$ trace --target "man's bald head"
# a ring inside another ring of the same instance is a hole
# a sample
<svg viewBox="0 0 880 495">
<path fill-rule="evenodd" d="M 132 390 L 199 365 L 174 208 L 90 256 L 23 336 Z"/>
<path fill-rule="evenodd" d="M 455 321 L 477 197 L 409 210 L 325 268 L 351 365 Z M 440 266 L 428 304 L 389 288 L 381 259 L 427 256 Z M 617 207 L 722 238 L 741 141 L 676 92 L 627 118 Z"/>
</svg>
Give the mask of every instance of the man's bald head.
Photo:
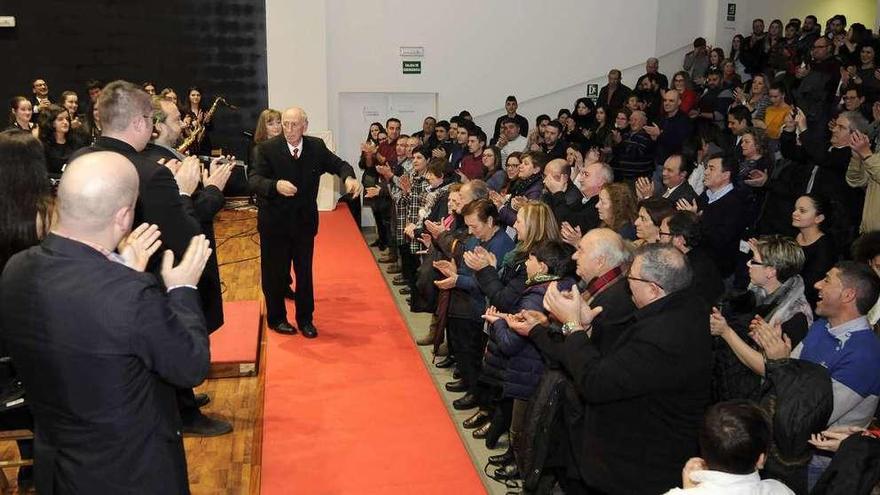
<svg viewBox="0 0 880 495">
<path fill-rule="evenodd" d="M 566 160 L 561 158 L 557 158 L 549 161 L 545 166 L 545 175 L 553 175 L 554 177 L 561 173 L 565 173 L 566 169 L 568 165 Z"/>
<path fill-rule="evenodd" d="M 306 112 L 301 107 L 292 107 L 285 110 L 282 114 L 282 125 L 285 138 L 291 145 L 298 145 L 301 141 L 303 135 L 307 132 L 308 126 L 308 120 Z"/>
<path fill-rule="evenodd" d="M 138 194 L 139 181 L 137 173 L 132 163 L 122 155 L 114 152 L 101 151 L 87 154 L 75 159 L 66 167 L 58 190 L 59 210 L 59 227 L 74 236 L 78 233 L 82 235 L 93 234 L 107 230 L 115 223 L 120 223 L 120 210 L 127 209 L 133 210 Z M 131 228 L 130 219 L 127 228 Z"/>
</svg>

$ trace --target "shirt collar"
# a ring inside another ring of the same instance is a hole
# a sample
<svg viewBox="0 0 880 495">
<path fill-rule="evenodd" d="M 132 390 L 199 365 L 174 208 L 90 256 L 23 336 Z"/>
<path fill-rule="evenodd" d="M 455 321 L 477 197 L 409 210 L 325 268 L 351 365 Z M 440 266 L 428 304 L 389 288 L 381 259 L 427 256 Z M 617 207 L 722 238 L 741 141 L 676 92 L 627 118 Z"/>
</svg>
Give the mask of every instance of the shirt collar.
<svg viewBox="0 0 880 495">
<path fill-rule="evenodd" d="M 749 485 L 761 483 L 761 478 L 757 471 L 747 474 L 735 474 L 718 471 L 708 470 L 700 470 L 690 473 L 691 480 L 698 483 L 706 483 L 716 487 L 735 485 Z"/>
<path fill-rule="evenodd" d="M 299 151 L 301 155 L 303 145 L 303 141 L 302 139 L 295 145 L 294 145 L 286 141 L 288 147 L 292 155 L 294 152 L 294 150 L 299 150 Z"/>
<path fill-rule="evenodd" d="M 97 251 L 107 258 L 108 260 L 122 264 L 125 264 L 124 259 L 118 254 L 96 243 L 67 235 L 62 234 L 56 231 L 51 232 L 57 236 L 85 245 Z"/>
<path fill-rule="evenodd" d="M 705 191 L 707 196 L 708 202 L 710 204 L 720 199 L 728 193 L 732 191 L 734 187 L 732 183 L 729 183 L 716 192 L 714 192 L 707 188 Z"/>
<path fill-rule="evenodd" d="M 663 196 L 665 198 L 672 194 L 677 188 L 681 186 L 681 184 L 679 184 L 675 186 L 667 189 Z"/>
<path fill-rule="evenodd" d="M 824 323 L 829 334 L 839 340 L 842 346 L 850 338 L 851 334 L 855 332 L 867 330 L 871 328 L 870 324 L 866 316 L 862 316 L 848 321 L 835 327 L 831 327 L 828 321 Z"/>
</svg>

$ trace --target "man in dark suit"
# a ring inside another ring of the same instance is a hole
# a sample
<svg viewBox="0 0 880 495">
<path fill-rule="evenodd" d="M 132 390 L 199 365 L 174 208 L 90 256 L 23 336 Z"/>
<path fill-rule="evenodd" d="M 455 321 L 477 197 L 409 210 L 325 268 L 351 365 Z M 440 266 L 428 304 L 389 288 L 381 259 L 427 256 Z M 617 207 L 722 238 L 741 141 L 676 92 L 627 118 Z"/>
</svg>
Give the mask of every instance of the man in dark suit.
<svg viewBox="0 0 880 495">
<path fill-rule="evenodd" d="M 602 105 L 609 109 L 613 115 L 616 115 L 616 111 L 624 106 L 632 90 L 621 82 L 622 74 L 620 70 L 616 69 L 611 69 L 608 75 L 608 84 L 602 87 L 599 93 L 597 105 Z"/>
<path fill-rule="evenodd" d="M 665 161 L 661 170 L 661 179 L 663 187 L 662 192 L 657 192 L 653 181 L 648 178 L 639 178 L 635 183 L 638 200 L 652 197 L 660 197 L 668 199 L 673 204 L 677 204 L 679 199 L 683 199 L 691 203 L 697 199 L 697 195 L 688 181 L 693 165 L 685 162 L 681 154 L 676 153 L 669 156 Z"/>
<path fill-rule="evenodd" d="M 671 244 L 687 256 L 693 274 L 692 291 L 697 297 L 702 298 L 710 308 L 714 306 L 724 293 L 724 285 L 716 264 L 700 246 L 702 235 L 698 214 L 687 211 L 677 211 L 676 213 L 663 219 L 660 228 L 660 242 Z"/>
<path fill-rule="evenodd" d="M 313 323 L 314 301 L 312 274 L 312 261 L 315 237 L 318 230 L 317 198 L 320 176 L 324 173 L 336 174 L 344 179 L 346 192 L 354 196 L 360 193 L 360 185 L 351 166 L 329 150 L 321 139 L 304 135 L 308 129 L 307 115 L 303 109 L 293 106 L 282 114 L 283 134 L 259 144 L 258 159 L 250 171 L 249 183 L 258 200 L 258 228 L 260 235 L 262 288 L 267 308 L 267 319 L 269 327 L 282 334 L 294 334 L 297 330 L 288 322 L 284 300 L 288 274 L 292 263 L 296 278 L 295 304 L 297 325 L 305 338 L 317 337 L 317 330 Z"/>
<path fill-rule="evenodd" d="M 153 274 L 143 273 L 149 258 L 159 247 L 157 226 L 143 224 L 130 235 L 138 189 L 138 175 L 131 163 L 118 153 L 95 152 L 72 161 L 63 176 L 58 195 L 58 223 L 42 243 L 13 257 L 4 269 L 0 293 L 1 327 L 28 393 L 28 401 L 36 421 L 35 439 L 36 487 L 41 494 L 106 493 L 143 493 L 188 494 L 187 468 L 174 387 L 192 387 L 204 380 L 210 366 L 208 337 L 195 286 L 211 251 L 202 235 L 194 237 L 181 260 L 168 249 L 161 258 L 162 285 Z M 182 261 L 172 268 L 174 258 Z"/>
<path fill-rule="evenodd" d="M 554 283 L 545 296 L 545 306 L 558 320 L 566 322 L 563 328 L 567 334 L 562 365 L 571 375 L 580 395 L 586 403 L 580 463 L 580 472 L 587 486 L 602 493 L 639 494 L 665 492 L 679 484 L 682 464 L 698 453 L 697 437 L 703 413 L 710 399 L 711 338 L 708 332 L 708 307 L 696 302 L 685 289 L 690 285 L 691 272 L 685 257 L 673 247 L 660 244 L 647 244 L 637 252 L 627 277 L 635 307 L 634 319 L 607 354 L 600 353 L 589 332 L 593 320 L 603 309 L 586 307 L 576 288 L 569 294 L 562 294 Z M 519 314 L 510 328 L 526 336 L 541 320 L 534 314 Z"/>
<path fill-rule="evenodd" d="M 139 177 L 139 192 L 135 213 L 135 222 L 156 224 L 161 232 L 161 240 L 164 246 L 172 251 L 177 259 L 182 259 L 191 238 L 202 233 L 202 228 L 193 204 L 192 195 L 199 183 L 199 164 L 197 158 L 191 157 L 175 166 L 177 172 L 173 173 L 171 169 L 142 153 L 151 137 L 153 130 L 153 110 L 150 97 L 140 86 L 124 81 L 113 81 L 102 90 L 97 103 L 102 125 L 102 134 L 91 147 L 80 149 L 73 157 L 96 151 L 113 151 L 121 154 L 134 164 Z M 231 432 L 233 427 L 230 423 L 208 417 L 199 411 L 199 406 L 205 404 L 206 397 L 198 401 L 191 389 L 179 389 L 180 412 L 184 423 L 184 432 L 189 435 L 214 436 Z M 159 276 L 159 260 L 153 258 L 148 265 L 148 271 Z"/>
</svg>

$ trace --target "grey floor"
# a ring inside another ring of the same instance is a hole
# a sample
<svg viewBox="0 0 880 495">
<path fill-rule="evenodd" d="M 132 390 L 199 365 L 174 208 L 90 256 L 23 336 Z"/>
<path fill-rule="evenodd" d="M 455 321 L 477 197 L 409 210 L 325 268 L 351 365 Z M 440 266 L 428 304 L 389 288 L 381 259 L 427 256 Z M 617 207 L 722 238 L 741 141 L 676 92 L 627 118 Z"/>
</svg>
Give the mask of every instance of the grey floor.
<svg viewBox="0 0 880 495">
<path fill-rule="evenodd" d="M 484 469 L 489 456 L 503 453 L 507 449 L 508 439 L 506 433 L 500 440 L 496 449 L 492 450 L 487 449 L 484 441 L 472 437 L 471 430 L 467 430 L 462 427 L 462 422 L 477 410 L 457 411 L 452 406 L 452 401 L 463 395 L 459 393 L 453 393 L 446 391 L 444 385 L 453 380 L 451 369 L 437 369 L 433 364 L 432 346 L 417 346 L 426 367 L 432 377 L 463 442 L 470 456 L 476 470 L 479 474 L 488 494 L 495 495 L 503 495 L 512 490 L 486 476 Z M 425 313 L 411 313 L 405 300 L 406 296 L 400 295 L 398 291 L 399 287 L 391 285 L 393 275 L 389 275 L 385 269 L 390 265 L 380 264 L 380 270 L 389 286 L 401 313 L 406 321 L 413 340 L 427 333 L 430 322 L 430 315 Z M 370 233 L 365 233 L 366 242 L 372 242 L 375 236 Z M 379 257 L 380 253 L 377 249 L 371 248 L 375 257 Z M 494 470 L 494 465 L 490 470 Z"/>
</svg>

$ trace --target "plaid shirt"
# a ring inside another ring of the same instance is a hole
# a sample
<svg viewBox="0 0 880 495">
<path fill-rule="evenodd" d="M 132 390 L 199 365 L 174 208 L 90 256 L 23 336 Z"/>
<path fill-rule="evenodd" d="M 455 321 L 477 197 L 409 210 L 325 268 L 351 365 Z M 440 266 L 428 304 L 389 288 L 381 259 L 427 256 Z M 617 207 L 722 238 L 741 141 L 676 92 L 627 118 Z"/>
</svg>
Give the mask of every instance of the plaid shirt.
<svg viewBox="0 0 880 495">
<path fill-rule="evenodd" d="M 406 225 L 418 222 L 420 209 L 424 204 L 428 184 L 426 179 L 421 175 L 417 175 L 413 169 L 403 175 L 411 179 L 411 189 L 408 194 L 399 186 L 400 178 L 395 177 L 389 186 L 394 204 L 396 221 L 395 230 L 395 237 L 398 245 L 402 245 L 408 242 L 411 252 L 415 253 L 421 249 L 421 244 L 416 240 L 408 240 L 404 234 Z"/>
</svg>

